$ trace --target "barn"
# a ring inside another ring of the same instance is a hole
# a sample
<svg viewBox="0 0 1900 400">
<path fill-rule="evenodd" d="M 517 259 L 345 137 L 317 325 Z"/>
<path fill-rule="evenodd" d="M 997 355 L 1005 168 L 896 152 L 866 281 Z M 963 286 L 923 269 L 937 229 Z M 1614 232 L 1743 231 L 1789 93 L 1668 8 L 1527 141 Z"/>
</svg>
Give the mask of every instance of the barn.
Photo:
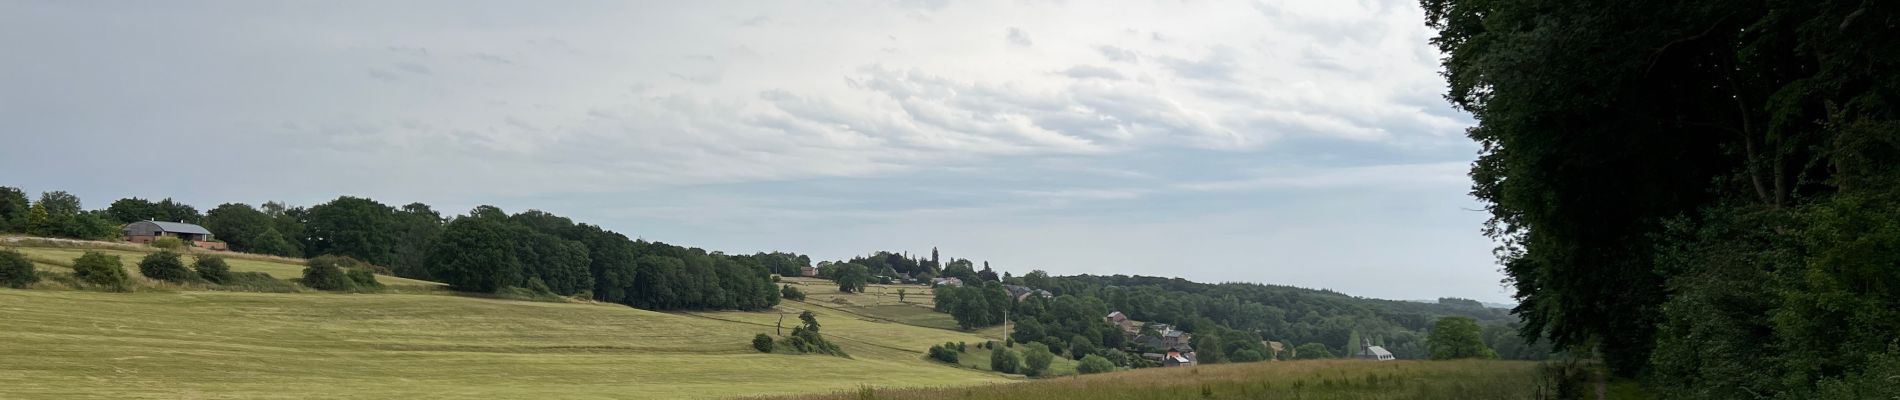
<svg viewBox="0 0 1900 400">
<path fill-rule="evenodd" d="M 212 232 L 203 227 L 198 225 L 180 222 L 169 222 L 148 220 L 130 223 L 121 228 L 126 241 L 136 243 L 149 243 L 161 237 L 176 237 L 194 246 L 204 248 L 219 250 L 225 249 L 224 243 L 213 240 Z"/>
</svg>

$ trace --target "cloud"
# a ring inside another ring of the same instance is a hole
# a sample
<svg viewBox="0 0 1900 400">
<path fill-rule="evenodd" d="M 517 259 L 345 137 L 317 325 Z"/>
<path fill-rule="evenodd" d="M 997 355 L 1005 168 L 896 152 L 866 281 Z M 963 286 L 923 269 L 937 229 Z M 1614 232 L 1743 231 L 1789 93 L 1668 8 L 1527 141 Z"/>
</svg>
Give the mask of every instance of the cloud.
<svg viewBox="0 0 1900 400">
<path fill-rule="evenodd" d="M 1140 56 L 1131 50 L 1115 46 L 1105 46 L 1098 47 L 1098 51 L 1109 61 L 1120 62 L 1139 62 Z"/>
<path fill-rule="evenodd" d="M 1033 46 L 1033 43 L 1026 32 L 1019 28 L 1015 27 L 1009 27 L 1007 34 L 1007 39 L 1012 46 L 1027 47 Z"/>
<path fill-rule="evenodd" d="M 1116 70 L 1111 68 L 1085 65 L 1077 65 L 1061 71 L 1062 74 L 1072 78 L 1081 79 L 1095 78 L 1113 80 L 1121 80 L 1126 78 L 1121 73 Z"/>
</svg>

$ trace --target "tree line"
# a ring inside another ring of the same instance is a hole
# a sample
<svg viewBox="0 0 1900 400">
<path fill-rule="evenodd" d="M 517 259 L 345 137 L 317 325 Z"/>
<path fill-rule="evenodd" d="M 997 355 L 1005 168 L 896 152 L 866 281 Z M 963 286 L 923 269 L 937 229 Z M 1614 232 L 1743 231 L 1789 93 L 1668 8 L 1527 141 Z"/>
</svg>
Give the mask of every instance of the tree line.
<svg viewBox="0 0 1900 400">
<path fill-rule="evenodd" d="M 1630 2 L 1626 1 L 1425 0 L 1426 22 L 1435 32 L 1452 103 L 1478 120 L 1467 132 L 1482 148 L 1471 170 L 1474 192 L 1491 214 L 1485 231 L 1503 246 L 1496 252 L 1518 294 L 1521 335 L 1600 354 L 1615 375 L 1648 379 L 1668 398 L 1888 398 L 1900 395 L 1890 379 L 1900 375 L 1900 250 L 1900 135 L 1900 74 L 1900 3 L 1855 0 Z"/>
<path fill-rule="evenodd" d="M 200 215 L 193 207 L 167 199 L 156 202 L 135 198 L 122 199 L 101 210 L 85 211 L 76 195 L 56 191 L 43 193 L 39 202 L 29 202 L 21 189 L 0 186 L 0 231 L 57 237 L 110 240 L 119 238 L 121 224 L 150 219 L 201 224 L 234 251 L 294 257 L 341 256 L 384 267 L 395 276 L 444 282 L 456 290 L 488 293 L 517 290 L 564 296 L 576 296 L 648 309 L 763 309 L 777 305 L 780 289 L 773 283 L 772 274 L 795 275 L 810 257 L 784 252 L 733 255 L 642 240 L 538 210 L 509 214 L 494 206 L 478 206 L 464 215 L 445 216 L 423 202 L 396 207 L 365 198 L 345 196 L 311 207 L 298 207 L 272 201 L 257 207 L 242 203 L 224 203 Z"/>
</svg>

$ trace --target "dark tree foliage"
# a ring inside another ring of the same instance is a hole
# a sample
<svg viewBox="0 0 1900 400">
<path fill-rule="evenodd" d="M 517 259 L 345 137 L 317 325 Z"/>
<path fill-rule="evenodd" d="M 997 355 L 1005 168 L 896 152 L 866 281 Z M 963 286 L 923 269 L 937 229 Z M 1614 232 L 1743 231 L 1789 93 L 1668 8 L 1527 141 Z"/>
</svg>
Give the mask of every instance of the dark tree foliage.
<svg viewBox="0 0 1900 400">
<path fill-rule="evenodd" d="M 144 257 L 138 265 L 140 273 L 147 278 L 169 282 L 180 283 L 194 281 L 199 279 L 195 272 L 188 269 L 181 259 L 179 254 L 169 251 L 160 251 Z"/>
<path fill-rule="evenodd" d="M 1495 352 L 1486 346 L 1483 341 L 1481 328 L 1472 319 L 1460 317 L 1445 317 L 1436 322 L 1430 334 L 1428 341 L 1432 359 L 1437 360 L 1472 358 L 1490 359 L 1496 357 Z"/>
<path fill-rule="evenodd" d="M 23 288 L 39 281 L 39 276 L 35 273 L 33 263 L 22 254 L 12 250 L 0 250 L 0 287 Z"/>
<path fill-rule="evenodd" d="M 855 293 L 862 292 L 870 278 L 870 274 L 865 266 L 853 263 L 849 263 L 839 266 L 834 278 L 839 287 L 840 291 L 846 293 Z"/>
<path fill-rule="evenodd" d="M 26 218 L 31 205 L 29 199 L 22 189 L 14 187 L 0 187 L 0 232 L 24 232 L 26 227 Z"/>
<path fill-rule="evenodd" d="M 347 256 L 373 264 L 386 265 L 393 260 L 397 237 L 396 212 L 394 208 L 369 199 L 345 196 L 327 203 L 311 207 L 303 219 L 307 237 L 306 247 L 310 254 Z"/>
<path fill-rule="evenodd" d="M 752 341 L 752 345 L 754 349 L 762 353 L 771 353 L 774 349 L 774 340 L 770 336 L 761 333 L 756 335 Z"/>
<path fill-rule="evenodd" d="M 80 281 L 92 284 L 114 291 L 123 291 L 129 289 L 129 277 L 124 269 L 121 258 L 117 256 L 95 251 L 87 251 L 73 261 L 74 277 Z"/>
<path fill-rule="evenodd" d="M 231 282 L 232 276 L 229 266 L 222 257 L 214 256 L 197 256 L 194 261 L 193 266 L 194 272 L 201 278 L 212 283 L 221 284 L 226 284 Z"/>
<path fill-rule="evenodd" d="M 1113 372 L 1116 368 L 1115 364 L 1106 358 L 1099 355 L 1088 355 L 1083 358 L 1076 368 L 1078 373 L 1083 374 L 1091 374 L 1109 372 Z"/>
<path fill-rule="evenodd" d="M 516 233 L 504 220 L 476 217 L 463 217 L 448 223 L 440 237 L 433 245 L 427 266 L 430 275 L 458 290 L 491 293 L 506 287 L 523 287 L 527 278 L 521 261 L 516 254 Z"/>
<path fill-rule="evenodd" d="M 226 203 L 209 210 L 204 217 L 204 225 L 216 238 L 225 242 L 234 251 L 271 254 L 277 254 L 259 250 L 260 236 L 274 228 L 274 222 L 271 217 L 247 204 L 239 203 Z M 278 243 L 269 243 L 270 250 L 282 251 L 282 245 Z M 276 240 L 283 240 L 280 233 Z"/>
<path fill-rule="evenodd" d="M 195 207 L 167 198 L 157 202 L 153 202 L 138 198 L 128 198 L 118 200 L 109 205 L 105 211 L 110 221 L 119 224 L 148 220 L 191 223 L 196 224 L 202 222 L 204 216 L 199 213 Z"/>
<path fill-rule="evenodd" d="M 1018 373 L 1022 368 L 1022 363 L 1018 353 L 1008 348 L 1004 347 L 992 346 L 991 352 L 990 367 L 992 371 L 1004 373 Z"/>
<path fill-rule="evenodd" d="M 953 344 L 946 345 L 934 345 L 928 349 L 928 355 L 929 358 L 947 363 L 954 364 L 959 363 L 960 353 Z"/>
<path fill-rule="evenodd" d="M 794 328 L 791 335 L 787 337 L 784 343 L 778 344 L 775 348 L 801 354 L 810 353 L 829 355 L 850 358 L 842 349 L 826 340 L 820 331 L 820 326 L 813 313 L 806 311 L 800 314 L 801 325 Z"/>
<path fill-rule="evenodd" d="M 273 227 L 268 227 L 251 240 L 251 248 L 245 251 L 256 253 L 286 257 L 302 257 L 302 253 L 293 242 L 289 240 Z"/>
<path fill-rule="evenodd" d="M 781 298 L 786 300 L 803 301 L 806 297 L 799 289 L 788 284 L 786 284 L 781 289 Z"/>
<path fill-rule="evenodd" d="M 1900 327 L 1892 311 L 1900 302 L 1895 200 L 1900 184 L 1900 105 L 1891 98 L 1900 88 L 1900 3 L 1833 0 L 1790 2 L 1700 0 L 1683 2 L 1475 0 L 1424 0 L 1428 25 L 1439 32 L 1432 41 L 1443 53 L 1449 100 L 1479 121 L 1468 133 L 1482 148 L 1471 172 L 1474 195 L 1486 202 L 1492 218 L 1485 231 L 1502 244 L 1497 253 L 1517 292 L 1523 334 L 1566 348 L 1595 343 L 1613 373 L 1628 376 L 1651 372 L 1673 398 L 1813 397 L 1817 381 L 1851 376 L 1865 369 Z"/>
<path fill-rule="evenodd" d="M 353 291 L 359 289 L 356 285 L 357 278 L 351 276 L 352 271 L 359 270 L 364 266 L 362 261 L 344 256 L 325 255 L 307 260 L 300 283 L 305 286 L 313 289 L 329 291 Z"/>
</svg>

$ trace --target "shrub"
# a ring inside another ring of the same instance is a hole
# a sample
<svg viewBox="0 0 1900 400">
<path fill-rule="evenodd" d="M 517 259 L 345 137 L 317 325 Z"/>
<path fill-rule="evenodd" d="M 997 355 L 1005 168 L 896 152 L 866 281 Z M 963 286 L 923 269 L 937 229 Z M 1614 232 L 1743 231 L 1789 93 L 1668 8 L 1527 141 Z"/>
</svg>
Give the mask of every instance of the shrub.
<svg viewBox="0 0 1900 400">
<path fill-rule="evenodd" d="M 39 277 L 35 274 L 33 263 L 22 254 L 16 251 L 6 250 L 0 252 L 0 286 L 16 288 L 22 288 L 39 281 Z"/>
<path fill-rule="evenodd" d="M 1023 357 L 1025 370 L 1024 373 L 1030 376 L 1041 376 L 1047 373 L 1055 355 L 1048 350 L 1047 346 L 1039 345 L 1028 345 Z"/>
<path fill-rule="evenodd" d="M 287 281 L 278 279 L 267 274 L 259 272 L 236 272 L 230 274 L 228 281 L 220 288 L 226 290 L 234 290 L 256 292 L 279 293 L 289 293 L 298 291 L 296 286 Z"/>
<path fill-rule="evenodd" d="M 771 353 L 774 349 L 774 341 L 770 336 L 761 333 L 756 335 L 752 342 L 752 346 L 758 351 L 762 353 Z"/>
<path fill-rule="evenodd" d="M 1077 367 L 1077 371 L 1082 374 L 1090 374 L 1108 372 L 1115 370 L 1115 365 L 1107 359 L 1098 355 L 1088 355 L 1081 360 Z"/>
<path fill-rule="evenodd" d="M 148 278 L 175 283 L 181 283 L 198 280 L 196 273 L 187 268 L 180 258 L 179 254 L 171 251 L 162 251 L 145 256 L 139 264 L 139 272 Z"/>
<path fill-rule="evenodd" d="M 354 288 L 358 290 L 362 290 L 381 289 L 383 286 L 376 279 L 374 273 L 367 269 L 349 269 L 346 273 Z M 539 293 L 547 293 L 545 285 L 541 288 L 545 290 Z"/>
<path fill-rule="evenodd" d="M 101 286 L 110 290 L 123 291 L 129 288 L 128 276 L 123 267 L 121 257 L 94 251 L 88 251 L 73 261 L 74 277 L 83 282 Z"/>
<path fill-rule="evenodd" d="M 996 372 L 1009 373 L 1017 373 L 1021 368 L 1021 362 L 1016 352 L 1005 348 L 994 348 L 991 353 L 991 370 Z"/>
<path fill-rule="evenodd" d="M 199 277 L 211 282 L 219 284 L 225 284 L 231 282 L 231 273 L 228 265 L 222 257 L 212 256 L 198 256 L 193 264 L 193 268 Z"/>
<path fill-rule="evenodd" d="M 175 251 L 184 247 L 184 243 L 180 238 L 166 236 L 157 238 L 149 243 L 150 246 L 165 250 Z"/>
<path fill-rule="evenodd" d="M 344 269 L 338 266 L 338 262 L 330 255 L 309 260 L 299 283 L 309 288 L 328 291 L 348 291 L 354 289 L 352 280 L 347 274 Z"/>
<path fill-rule="evenodd" d="M 928 356 L 932 359 L 953 364 L 959 363 L 959 353 L 952 347 L 947 347 L 944 345 L 934 345 L 929 349 Z"/>
<path fill-rule="evenodd" d="M 801 301 L 805 300 L 805 295 L 798 289 L 786 283 L 781 290 L 781 298 L 783 299 Z"/>
</svg>

